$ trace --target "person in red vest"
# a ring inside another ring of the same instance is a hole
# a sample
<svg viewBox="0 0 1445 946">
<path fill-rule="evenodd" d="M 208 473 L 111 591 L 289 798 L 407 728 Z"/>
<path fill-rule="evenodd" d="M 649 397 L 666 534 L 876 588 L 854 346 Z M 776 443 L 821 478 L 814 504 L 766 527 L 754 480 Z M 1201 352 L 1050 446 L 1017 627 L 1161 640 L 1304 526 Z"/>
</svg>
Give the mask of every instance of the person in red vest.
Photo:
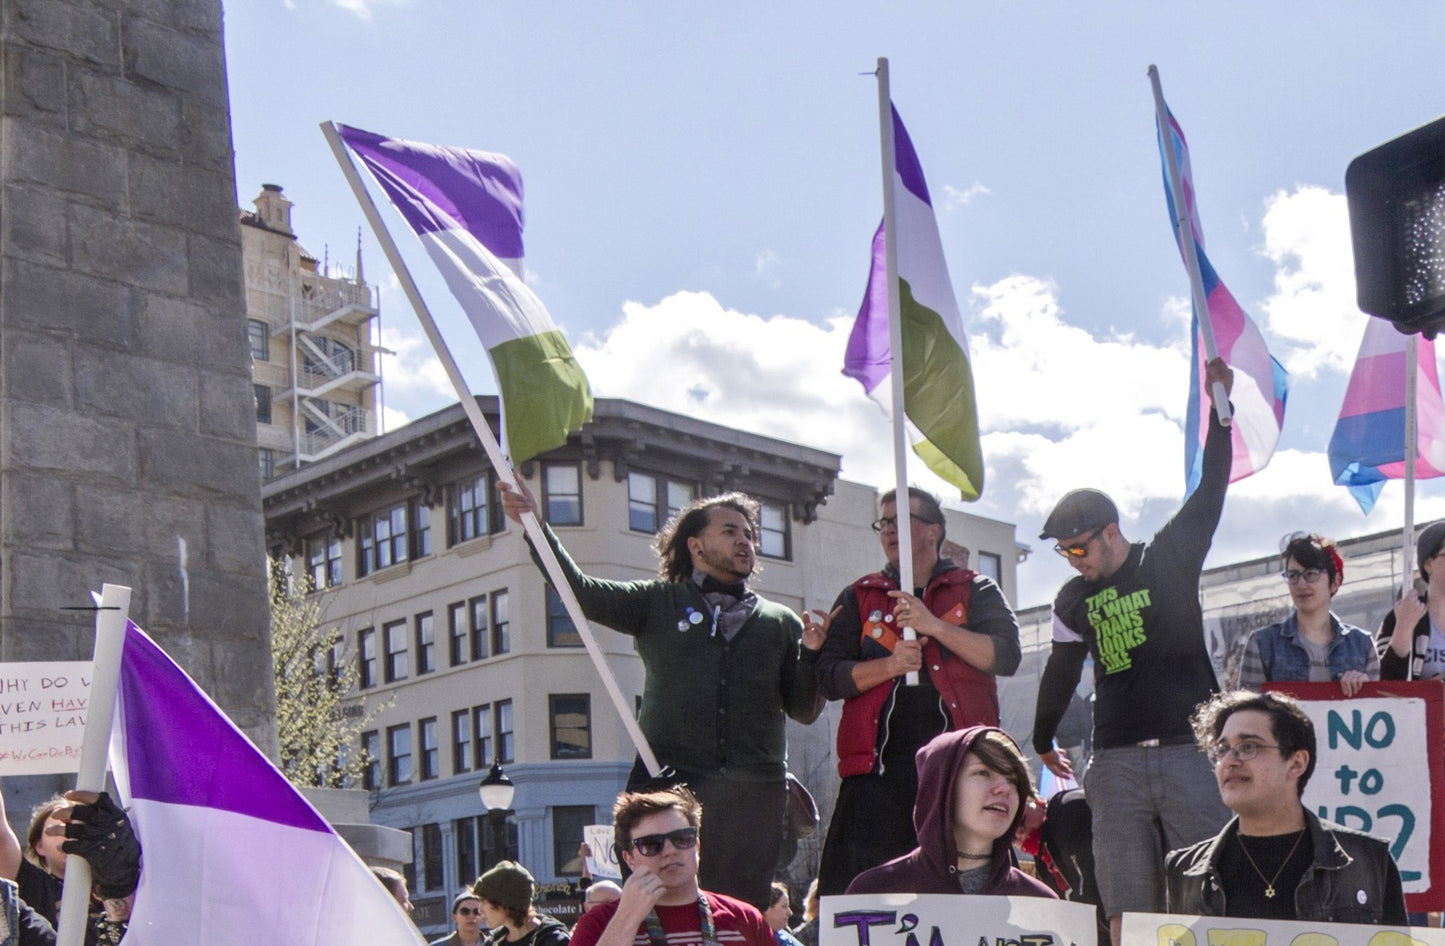
<svg viewBox="0 0 1445 946">
<path fill-rule="evenodd" d="M 1021 660 L 1018 623 L 997 583 L 940 555 L 947 528 L 938 500 L 926 491 L 910 487 L 911 547 L 914 581 L 922 584 L 909 592 L 898 589 L 900 546 L 894 490 L 881 497 L 879 518 L 874 522 L 887 563 L 883 570 L 862 577 L 841 592 L 830 615 L 812 612 L 807 621 L 821 623 L 827 635 L 817 662 L 819 692 L 830 699 L 845 700 L 837 734 L 838 769 L 841 782 L 819 867 L 819 895 L 842 894 L 856 875 L 915 848 L 913 807 L 918 788 L 915 752 L 941 732 L 979 725 L 998 726 L 1000 713 L 994 675 L 1013 675 Z M 904 625 L 917 631 L 917 641 L 901 639 Z M 918 685 L 905 685 L 905 674 L 918 671 Z"/>
</svg>

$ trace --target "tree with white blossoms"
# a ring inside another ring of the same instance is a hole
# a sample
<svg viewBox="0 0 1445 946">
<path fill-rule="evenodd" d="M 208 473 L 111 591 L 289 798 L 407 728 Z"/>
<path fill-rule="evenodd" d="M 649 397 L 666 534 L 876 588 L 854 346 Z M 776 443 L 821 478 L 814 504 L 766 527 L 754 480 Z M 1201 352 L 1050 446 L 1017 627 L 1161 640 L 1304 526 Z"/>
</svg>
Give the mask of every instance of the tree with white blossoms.
<svg viewBox="0 0 1445 946">
<path fill-rule="evenodd" d="M 281 772 L 297 787 L 342 788 L 358 786 L 365 768 L 371 761 L 360 745 L 360 734 L 377 714 L 390 705 L 347 696 L 356 692 L 358 671 L 355 654 L 343 646 L 343 636 L 338 627 L 325 625 L 321 595 L 311 594 L 310 575 L 287 575 L 282 563 L 271 560 L 270 605 L 278 741 Z"/>
</svg>

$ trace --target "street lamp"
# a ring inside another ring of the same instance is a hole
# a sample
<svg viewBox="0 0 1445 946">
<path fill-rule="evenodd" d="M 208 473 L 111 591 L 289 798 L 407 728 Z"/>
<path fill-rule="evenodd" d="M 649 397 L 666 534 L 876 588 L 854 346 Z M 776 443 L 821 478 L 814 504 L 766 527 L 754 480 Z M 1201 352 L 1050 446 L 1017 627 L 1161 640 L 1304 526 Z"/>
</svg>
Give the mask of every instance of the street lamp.
<svg viewBox="0 0 1445 946">
<path fill-rule="evenodd" d="M 507 817 L 515 792 L 515 786 L 503 770 L 498 758 L 478 787 L 480 799 L 486 810 L 491 838 L 495 841 L 495 847 L 500 849 L 500 855 L 496 860 L 511 859 L 507 823 Z M 492 861 L 487 867 L 493 866 L 497 861 Z"/>
</svg>

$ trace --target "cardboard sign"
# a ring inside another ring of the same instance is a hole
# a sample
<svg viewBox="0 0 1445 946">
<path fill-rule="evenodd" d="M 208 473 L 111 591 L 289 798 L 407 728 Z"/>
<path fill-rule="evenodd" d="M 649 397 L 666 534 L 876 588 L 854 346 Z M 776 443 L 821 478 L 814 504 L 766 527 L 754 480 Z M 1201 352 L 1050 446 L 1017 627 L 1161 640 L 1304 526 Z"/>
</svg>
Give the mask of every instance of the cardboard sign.
<svg viewBox="0 0 1445 946">
<path fill-rule="evenodd" d="M 88 661 L 54 662 L 29 662 L 0 663 L 0 776 L 73 773 L 78 771 L 89 693 L 92 663 Z"/>
<path fill-rule="evenodd" d="M 592 877 L 599 879 L 621 880 L 622 875 L 614 847 L 613 828 L 611 824 L 584 826 L 584 840 L 591 852 L 586 861 L 588 870 Z"/>
<path fill-rule="evenodd" d="M 1096 946 L 1097 920 L 1094 906 L 1036 897 L 973 896 L 944 894 L 888 894 L 827 897 L 820 898 L 819 946 L 1041 946 Z"/>
<path fill-rule="evenodd" d="M 1445 930 L 1419 927 L 1387 928 L 1363 925 L 1139 913 L 1124 913 L 1121 942 L 1126 946 L 1445 946 Z"/>
<path fill-rule="evenodd" d="M 1302 797 L 1305 807 L 1324 819 L 1389 840 L 1400 871 L 1408 908 L 1417 912 L 1445 908 L 1445 782 L 1442 777 L 1442 757 L 1445 753 L 1445 685 L 1438 681 L 1395 681 L 1366 684 L 1359 695 L 1346 699 L 1337 683 L 1268 683 L 1263 689 L 1283 691 L 1297 698 L 1315 726 L 1319 760 Z"/>
</svg>

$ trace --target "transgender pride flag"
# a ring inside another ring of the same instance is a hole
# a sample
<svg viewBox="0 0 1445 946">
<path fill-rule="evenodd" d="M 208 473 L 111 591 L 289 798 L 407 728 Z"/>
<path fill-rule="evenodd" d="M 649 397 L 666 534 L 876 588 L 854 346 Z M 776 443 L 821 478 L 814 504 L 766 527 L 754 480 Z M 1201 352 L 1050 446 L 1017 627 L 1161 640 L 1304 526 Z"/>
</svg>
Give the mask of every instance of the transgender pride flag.
<svg viewBox="0 0 1445 946">
<path fill-rule="evenodd" d="M 337 127 L 340 138 L 363 163 L 423 245 L 486 348 L 496 373 L 503 409 L 505 442 L 515 465 L 566 443 L 567 435 L 591 418 L 593 405 L 587 381 L 562 334 L 541 301 L 522 280 L 522 181 L 518 169 L 505 155 L 389 138 L 344 125 Z"/>
<path fill-rule="evenodd" d="M 1327 451 L 1335 484 L 1346 486 L 1367 515 L 1371 511 L 1387 479 L 1405 479 L 1407 380 L 1407 338 L 1385 320 L 1369 317 L 1357 359 L 1349 381 L 1340 414 Z M 1433 341 L 1418 335 L 1416 339 L 1416 407 L 1417 439 L 1414 476 L 1421 479 L 1437 477 L 1445 473 L 1445 413 Z"/>
<path fill-rule="evenodd" d="M 1195 197 L 1187 143 L 1181 128 L 1165 106 L 1169 128 L 1168 140 L 1176 156 L 1206 303 L 1218 353 L 1235 371 L 1230 401 L 1235 413 L 1232 424 L 1233 456 L 1231 483 L 1264 468 L 1271 458 L 1281 431 L 1287 394 L 1287 373 L 1268 351 L 1263 336 L 1220 279 L 1206 255 Z M 1186 496 L 1197 487 L 1202 473 L 1203 445 L 1207 433 L 1209 393 L 1205 390 L 1204 369 L 1206 355 L 1201 344 L 1200 313 L 1195 306 L 1191 324 L 1191 384 L 1185 424 Z M 1185 251 L 1169 175 L 1164 132 L 1160 128 L 1159 145 L 1164 165 L 1164 184 L 1169 213 L 1182 256 Z"/>
<path fill-rule="evenodd" d="M 135 623 L 127 621 L 110 754 L 115 780 L 143 847 L 143 866 L 125 946 L 321 946 L 325 944 L 426 944 L 420 932 L 353 851 L 190 678 Z"/>
</svg>

